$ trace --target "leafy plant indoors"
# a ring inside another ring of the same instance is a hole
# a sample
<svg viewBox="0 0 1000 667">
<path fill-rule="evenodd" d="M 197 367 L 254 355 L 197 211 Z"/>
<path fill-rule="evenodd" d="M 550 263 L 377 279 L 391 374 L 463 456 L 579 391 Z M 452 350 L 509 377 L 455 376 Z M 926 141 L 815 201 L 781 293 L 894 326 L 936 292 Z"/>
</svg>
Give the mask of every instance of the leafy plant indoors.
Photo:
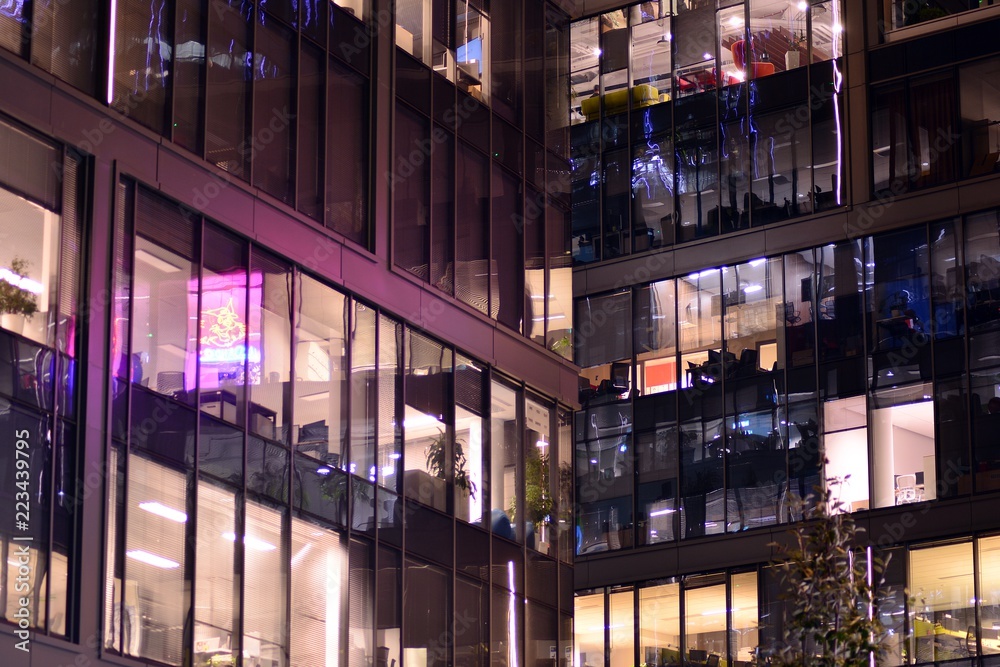
<svg viewBox="0 0 1000 667">
<path fill-rule="evenodd" d="M 867 559 L 855 549 L 857 536 L 865 529 L 856 526 L 852 516 L 825 486 L 816 486 L 814 495 L 793 501 L 807 521 L 790 530 L 790 544 L 772 544 L 779 552 L 778 568 L 785 588 L 785 618 L 783 643 L 766 657 L 758 655 L 758 664 L 766 662 L 772 667 L 869 667 L 874 654 L 876 665 L 884 652 L 885 630 L 875 610 L 875 592 L 881 583 L 888 560 L 882 560 L 869 551 Z"/>
<path fill-rule="evenodd" d="M 0 313 L 7 314 L 23 315 L 29 318 L 37 312 L 37 298 L 33 293 L 10 282 L 0 276 Z M 28 262 L 22 258 L 16 256 L 11 260 L 10 272 L 20 277 L 27 277 Z"/>
<path fill-rule="evenodd" d="M 425 451 L 426 467 L 429 474 L 440 479 L 447 479 L 447 444 L 445 432 L 439 428 L 438 434 L 431 442 Z M 454 484 L 456 488 L 468 492 L 471 498 L 475 498 L 476 486 L 466 469 L 467 461 L 462 442 L 456 439 L 454 446 L 453 458 L 454 466 Z"/>
</svg>

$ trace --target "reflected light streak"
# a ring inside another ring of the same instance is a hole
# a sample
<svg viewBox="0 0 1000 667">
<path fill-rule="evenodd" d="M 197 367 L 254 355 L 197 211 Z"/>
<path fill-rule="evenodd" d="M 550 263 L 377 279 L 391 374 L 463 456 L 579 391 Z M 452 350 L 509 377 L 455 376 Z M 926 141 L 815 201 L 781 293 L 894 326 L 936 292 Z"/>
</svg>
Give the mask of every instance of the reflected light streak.
<svg viewBox="0 0 1000 667">
<path fill-rule="evenodd" d="M 510 639 L 508 646 L 508 664 L 512 667 L 518 667 L 517 660 L 517 651 L 516 647 L 518 646 L 516 635 L 516 599 L 514 591 L 514 565 L 513 561 L 508 561 L 508 579 L 509 587 L 511 591 L 510 595 L 508 615 L 508 628 Z"/>
</svg>

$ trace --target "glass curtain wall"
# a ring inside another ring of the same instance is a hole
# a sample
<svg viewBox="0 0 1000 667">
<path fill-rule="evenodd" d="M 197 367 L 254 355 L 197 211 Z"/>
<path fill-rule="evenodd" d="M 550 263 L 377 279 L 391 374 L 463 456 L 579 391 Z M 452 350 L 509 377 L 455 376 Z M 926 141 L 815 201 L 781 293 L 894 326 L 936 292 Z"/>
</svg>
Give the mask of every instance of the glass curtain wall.
<svg viewBox="0 0 1000 667">
<path fill-rule="evenodd" d="M 996 315 L 991 296 L 1000 259 L 997 211 L 990 211 L 726 267 L 708 268 L 687 275 L 577 299 L 576 361 L 582 366 L 575 434 L 579 537 L 577 554 L 646 544 L 725 531 L 738 531 L 790 520 L 791 498 L 808 496 L 821 476 L 846 511 L 892 506 L 995 489 L 992 416 L 1000 402 L 996 379 Z M 820 445 L 828 461 L 821 473 Z M 630 476 L 638 463 L 638 481 Z"/>
<path fill-rule="evenodd" d="M 531 618 L 544 641 L 560 642 L 558 586 L 572 588 L 571 578 L 556 576 L 560 544 L 572 545 L 573 535 L 555 527 L 556 516 L 572 525 L 572 480 L 558 467 L 570 442 L 570 411 L 516 382 L 499 379 L 487 366 L 308 275 L 129 180 L 120 185 L 116 238 L 113 354 L 120 359 L 111 378 L 112 408 L 104 646 L 117 654 L 169 664 L 242 660 L 267 667 L 347 662 L 354 667 L 411 660 L 444 664 L 451 647 L 432 644 L 453 631 L 453 609 L 470 603 L 470 588 L 452 584 L 455 568 L 472 580 L 480 602 L 466 623 L 486 633 L 494 614 L 506 630 L 496 649 L 516 658 L 524 654 L 524 599 L 531 596 Z M 39 548 L 31 555 L 53 593 L 41 614 L 53 633 L 66 631 L 68 563 Z M 59 448 L 44 463 L 69 471 L 73 454 Z M 552 574 L 549 595 L 539 594 L 538 572 Z M 533 584 L 526 586 L 526 552 L 531 548 Z M 68 549 L 69 538 L 58 524 L 51 530 Z M 421 609 L 419 599 L 431 606 L 402 618 L 401 608 Z M 477 655 L 481 642 L 467 645 L 466 658 Z M 56 333 L 69 325 L 53 317 Z"/>
</svg>

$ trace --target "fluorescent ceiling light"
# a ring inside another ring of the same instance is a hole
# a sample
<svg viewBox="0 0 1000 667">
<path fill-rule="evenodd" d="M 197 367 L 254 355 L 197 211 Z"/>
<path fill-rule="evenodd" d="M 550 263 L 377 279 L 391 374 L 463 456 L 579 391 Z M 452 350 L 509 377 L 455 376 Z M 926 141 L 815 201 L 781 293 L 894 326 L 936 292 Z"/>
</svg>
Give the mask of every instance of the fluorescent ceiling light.
<svg viewBox="0 0 1000 667">
<path fill-rule="evenodd" d="M 187 519 L 187 515 L 183 512 L 164 505 L 158 502 L 152 501 L 139 503 L 139 508 L 169 520 L 179 523 L 185 523 Z"/>
<path fill-rule="evenodd" d="M 126 556 L 144 563 L 164 569 L 175 569 L 181 566 L 179 563 L 141 550 L 134 550 L 126 553 Z"/>
<path fill-rule="evenodd" d="M 676 512 L 676 509 L 664 509 L 656 511 L 650 513 L 650 518 L 664 515 Z"/>
<path fill-rule="evenodd" d="M 247 547 L 260 551 L 271 551 L 276 549 L 276 546 L 252 536 L 246 535 L 243 541 Z M 223 538 L 235 542 L 236 537 L 233 532 L 226 532 L 221 534 Z"/>
<path fill-rule="evenodd" d="M 154 255 L 143 249 L 136 249 L 135 254 L 136 260 L 140 261 L 165 273 L 172 273 L 181 271 L 181 268 Z"/>
<path fill-rule="evenodd" d="M 748 294 L 757 292 L 762 290 L 764 288 L 760 285 L 756 284 L 752 284 L 744 288 L 744 292 Z"/>
</svg>

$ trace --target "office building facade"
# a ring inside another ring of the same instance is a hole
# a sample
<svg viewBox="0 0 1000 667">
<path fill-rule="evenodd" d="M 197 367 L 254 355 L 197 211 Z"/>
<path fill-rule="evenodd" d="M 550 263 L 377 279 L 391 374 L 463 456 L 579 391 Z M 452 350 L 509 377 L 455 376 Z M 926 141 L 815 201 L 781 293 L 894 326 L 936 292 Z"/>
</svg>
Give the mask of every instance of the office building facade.
<svg viewBox="0 0 1000 667">
<path fill-rule="evenodd" d="M 1000 30 L 1000 9 L 990 3 L 748 2 L 587 2 L 571 23 L 570 104 L 576 358 L 582 369 L 575 425 L 577 515 L 575 666 L 748 665 L 765 659 L 783 642 L 786 607 L 773 544 L 801 525 L 801 499 L 823 484 L 866 531 L 858 540 L 859 555 L 891 556 L 875 612 L 888 630 L 882 664 L 994 665 L 1000 658 L 1000 542 L 996 414 L 1000 408 L 995 267 L 1000 254 L 998 182 L 1000 55 L 990 35 Z"/>
<path fill-rule="evenodd" d="M 573 594 L 572 421 L 578 372 L 573 362 L 567 99 L 554 84 L 569 63 L 569 16 L 564 5 L 520 0 L 228 2 L 73 0 L 0 8 L 0 184 L 4 202 L 0 233 L 0 441 L 3 445 L 2 610 L 0 661 L 7 665 L 341 665 L 346 667 L 567 662 L 571 657 Z"/>
</svg>

